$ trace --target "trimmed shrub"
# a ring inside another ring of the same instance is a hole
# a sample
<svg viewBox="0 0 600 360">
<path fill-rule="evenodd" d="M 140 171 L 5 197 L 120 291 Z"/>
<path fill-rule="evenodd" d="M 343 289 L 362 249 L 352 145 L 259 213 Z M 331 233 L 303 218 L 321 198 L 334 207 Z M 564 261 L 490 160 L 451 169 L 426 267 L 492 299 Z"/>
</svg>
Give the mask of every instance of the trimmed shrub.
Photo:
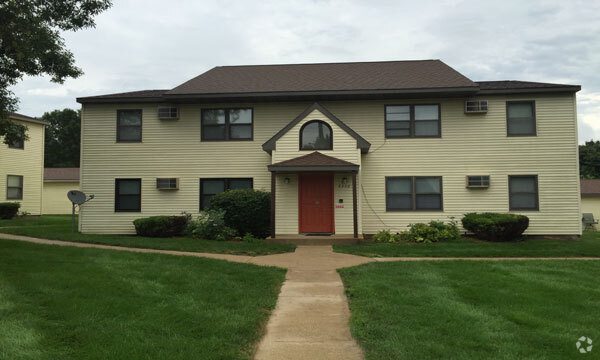
<svg viewBox="0 0 600 360">
<path fill-rule="evenodd" d="M 258 238 L 264 238 L 269 235 L 270 223 L 270 193 L 251 189 L 246 189 L 242 190 L 230 190 L 215 195 L 211 198 L 209 208 L 214 210 L 218 209 L 224 211 L 224 219 L 227 226 L 235 230 L 238 236 L 242 236 L 249 233 Z"/>
<path fill-rule="evenodd" d="M 226 241 L 231 239 L 236 235 L 236 231 L 225 224 L 224 215 L 224 211 L 220 210 L 208 210 L 204 211 L 201 211 L 196 220 L 190 222 L 188 226 L 187 233 L 195 238 L 209 240 Z"/>
<path fill-rule="evenodd" d="M 184 215 L 185 216 L 156 216 L 137 219 L 133 221 L 136 230 L 136 234 L 140 236 L 151 237 L 169 237 L 182 235 L 188 225 L 189 217 Z"/>
<path fill-rule="evenodd" d="M 382 230 L 377 232 L 373 237 L 373 242 L 384 243 L 410 242 L 421 243 L 429 243 L 433 242 L 457 240 L 460 239 L 460 232 L 454 220 L 446 224 L 440 221 L 432 221 L 428 224 L 422 223 L 409 224 L 409 229 L 400 233 L 392 234 L 390 230 Z"/>
<path fill-rule="evenodd" d="M 265 241 L 265 239 L 263 238 L 258 238 L 249 233 L 246 233 L 242 239 L 243 242 L 252 243 L 260 243 Z"/>
<path fill-rule="evenodd" d="M 460 239 L 460 232 L 454 221 L 446 224 L 440 221 L 432 221 L 427 224 L 421 223 L 411 224 L 406 232 L 402 233 L 406 238 L 406 241 L 421 243 L 428 243 L 435 242 L 456 240 Z"/>
<path fill-rule="evenodd" d="M 0 219 L 10 219 L 14 218 L 17 214 L 21 205 L 17 202 L 7 202 L 3 203 L 0 203 Z"/>
<path fill-rule="evenodd" d="M 462 219 L 462 224 L 465 229 L 475 234 L 479 239 L 498 242 L 507 241 L 514 241 L 522 239 L 523 232 L 528 228 L 529 220 L 528 216 L 506 213 L 467 213 Z"/>
</svg>

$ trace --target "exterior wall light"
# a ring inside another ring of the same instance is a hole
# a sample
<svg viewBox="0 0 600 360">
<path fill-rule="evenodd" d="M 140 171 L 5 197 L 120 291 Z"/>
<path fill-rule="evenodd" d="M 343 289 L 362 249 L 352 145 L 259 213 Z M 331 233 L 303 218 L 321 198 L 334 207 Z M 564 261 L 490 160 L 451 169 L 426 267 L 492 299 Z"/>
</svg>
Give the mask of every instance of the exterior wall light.
<svg viewBox="0 0 600 360">
<path fill-rule="evenodd" d="M 343 177 L 345 178 L 342 178 L 342 184 L 345 185 L 346 185 L 348 181 L 347 177 Z"/>
<path fill-rule="evenodd" d="M 290 178 L 288 177 L 287 177 L 284 179 L 284 183 L 287 184 L 291 183 L 290 182 Z"/>
</svg>

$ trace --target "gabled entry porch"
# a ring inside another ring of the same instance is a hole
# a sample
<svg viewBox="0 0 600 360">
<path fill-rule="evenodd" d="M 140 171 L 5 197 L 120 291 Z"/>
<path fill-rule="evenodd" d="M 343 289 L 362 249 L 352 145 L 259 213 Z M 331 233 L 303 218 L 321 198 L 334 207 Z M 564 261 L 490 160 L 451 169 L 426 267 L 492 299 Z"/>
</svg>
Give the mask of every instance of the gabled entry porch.
<svg viewBox="0 0 600 360">
<path fill-rule="evenodd" d="M 294 235 L 316 236 L 335 235 L 357 239 L 359 235 L 358 222 L 357 175 L 359 169 L 359 165 L 314 151 L 307 155 L 273 164 L 268 166 L 271 176 L 271 238 L 276 238 L 278 234 L 287 236 Z M 284 226 L 277 226 L 276 222 L 279 217 L 289 225 L 286 231 Z M 294 210 L 297 210 L 297 227 L 289 226 L 293 220 Z M 286 201 L 278 201 L 277 193 L 284 197 Z M 294 234 L 289 232 L 291 228 L 297 229 Z"/>
</svg>

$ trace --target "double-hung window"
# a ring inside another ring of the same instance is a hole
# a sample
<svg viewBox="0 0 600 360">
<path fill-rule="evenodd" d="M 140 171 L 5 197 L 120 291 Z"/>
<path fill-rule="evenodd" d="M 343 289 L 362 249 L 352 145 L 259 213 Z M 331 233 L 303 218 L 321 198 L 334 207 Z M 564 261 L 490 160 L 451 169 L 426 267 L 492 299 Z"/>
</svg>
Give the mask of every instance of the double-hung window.
<svg viewBox="0 0 600 360">
<path fill-rule="evenodd" d="M 141 179 L 115 179 L 115 212 L 141 212 Z"/>
<path fill-rule="evenodd" d="M 419 104 L 417 105 L 389 105 L 385 106 L 385 134 L 386 138 L 396 138 L 441 137 L 440 104 Z"/>
<path fill-rule="evenodd" d="M 13 144 L 8 145 L 9 148 L 16 149 L 24 149 L 24 140 L 18 140 L 12 143 Z"/>
<path fill-rule="evenodd" d="M 442 181 L 441 177 L 386 177 L 386 210 L 390 211 L 399 210 L 442 210 Z"/>
<path fill-rule="evenodd" d="M 510 210 L 539 210 L 538 179 L 536 175 L 511 175 L 509 178 L 509 204 Z"/>
<path fill-rule="evenodd" d="M 252 140 L 253 136 L 253 109 L 249 108 L 238 108 L 234 109 L 203 109 L 201 113 L 201 140 L 206 141 L 244 140 Z"/>
<path fill-rule="evenodd" d="M 253 178 L 206 178 L 204 179 L 200 179 L 200 210 L 205 209 L 210 205 L 210 200 L 213 196 L 226 190 L 247 189 L 253 189 Z"/>
<path fill-rule="evenodd" d="M 7 185 L 6 200 L 23 200 L 23 176 L 13 175 L 7 175 Z"/>
<path fill-rule="evenodd" d="M 506 103 L 507 121 L 507 136 L 536 136 L 536 130 L 535 101 L 509 101 Z"/>
<path fill-rule="evenodd" d="M 117 110 L 117 142 L 142 142 L 142 110 L 131 110 Z"/>
</svg>

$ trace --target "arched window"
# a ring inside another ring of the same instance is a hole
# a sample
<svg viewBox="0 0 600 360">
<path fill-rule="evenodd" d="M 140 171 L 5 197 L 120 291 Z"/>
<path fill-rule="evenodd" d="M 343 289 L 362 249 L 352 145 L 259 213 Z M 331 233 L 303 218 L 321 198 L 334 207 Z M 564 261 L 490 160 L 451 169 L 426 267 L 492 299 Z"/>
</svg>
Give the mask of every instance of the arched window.
<svg viewBox="0 0 600 360">
<path fill-rule="evenodd" d="M 332 150 L 333 148 L 332 129 L 325 121 L 315 120 L 305 123 L 300 130 L 300 150 Z"/>
</svg>

